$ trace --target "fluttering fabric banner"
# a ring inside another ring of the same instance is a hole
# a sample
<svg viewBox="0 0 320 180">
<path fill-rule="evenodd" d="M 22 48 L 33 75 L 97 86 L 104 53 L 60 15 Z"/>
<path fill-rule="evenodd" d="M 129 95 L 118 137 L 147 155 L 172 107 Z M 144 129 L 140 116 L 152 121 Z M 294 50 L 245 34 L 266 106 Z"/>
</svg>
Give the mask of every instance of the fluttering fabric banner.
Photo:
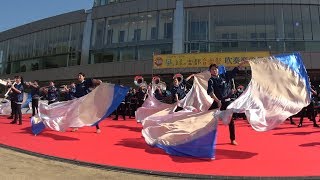
<svg viewBox="0 0 320 180">
<path fill-rule="evenodd" d="M 49 105 L 40 102 L 39 109 L 39 114 L 35 116 L 31 119 L 32 126 L 32 130 L 34 134 L 38 134 L 46 127 L 58 131 L 64 131 L 70 127 L 76 127 L 91 126 L 95 125 L 104 119 L 112 113 L 117 108 L 128 92 L 129 88 L 117 85 L 102 83 L 90 93 L 80 98 L 68 101 L 59 102 Z"/>
<path fill-rule="evenodd" d="M 188 156 L 200 158 L 215 158 L 215 148 L 217 128 L 217 120 L 222 120 L 225 124 L 229 123 L 234 112 L 245 112 L 247 116 L 248 121 L 256 131 L 266 131 L 274 128 L 284 121 L 290 116 L 295 114 L 310 103 L 310 86 L 306 70 L 303 64 L 300 54 L 294 54 L 282 55 L 269 57 L 252 59 L 249 61 L 252 71 L 252 79 L 244 93 L 228 107 L 226 111 L 213 110 L 208 112 L 212 100 L 207 94 L 208 81 L 211 76 L 208 71 L 195 75 L 193 87 L 186 96 L 186 97 L 176 104 L 170 105 L 159 102 L 154 97 L 148 98 L 142 108 L 138 109 L 137 114 L 137 119 L 142 123 L 143 127 L 142 134 L 147 144 L 164 149 L 168 154 L 182 156 Z M 183 107 L 183 111 L 173 112 L 177 106 Z"/>
<path fill-rule="evenodd" d="M 229 105 L 226 111 L 218 112 L 214 115 L 222 120 L 226 123 L 229 123 L 233 112 L 243 112 L 245 113 L 250 124 L 257 131 L 266 131 L 275 128 L 289 117 L 297 113 L 304 107 L 310 104 L 311 96 L 310 82 L 300 54 L 298 53 L 281 55 L 249 60 L 252 72 L 252 78 L 247 88 L 241 96 Z"/>
<path fill-rule="evenodd" d="M 208 71 L 194 75 L 194 85 L 185 98 L 176 104 L 165 104 L 158 101 L 150 93 L 148 98 L 141 108 L 139 108 L 136 114 L 137 120 L 141 121 L 143 127 L 142 134 L 148 144 L 154 146 L 164 149 L 169 154 L 181 156 L 189 156 L 203 158 L 215 158 L 215 153 L 214 149 L 217 130 L 217 120 L 213 119 L 212 112 L 208 110 L 212 103 L 212 99 L 207 94 L 206 90 L 208 81 L 211 76 Z M 174 112 L 177 106 L 184 107 L 183 111 Z"/>
</svg>

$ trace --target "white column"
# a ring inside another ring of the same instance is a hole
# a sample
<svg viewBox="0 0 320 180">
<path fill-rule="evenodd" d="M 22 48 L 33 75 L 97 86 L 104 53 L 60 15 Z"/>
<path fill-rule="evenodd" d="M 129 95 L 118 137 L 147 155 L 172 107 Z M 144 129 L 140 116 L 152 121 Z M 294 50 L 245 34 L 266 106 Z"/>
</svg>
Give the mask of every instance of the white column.
<svg viewBox="0 0 320 180">
<path fill-rule="evenodd" d="M 92 22 L 91 15 L 92 11 L 90 10 L 89 10 L 85 13 L 87 13 L 87 19 L 84 26 L 83 38 L 82 42 L 81 59 L 81 63 L 79 64 L 83 65 L 88 64 L 89 58 L 91 37 L 92 27 Z"/>
<path fill-rule="evenodd" d="M 184 32 L 185 34 L 184 27 L 185 20 L 184 17 L 184 13 L 183 0 L 177 0 L 176 3 L 176 8 L 174 13 L 173 32 L 173 54 L 177 54 L 184 53 Z"/>
</svg>

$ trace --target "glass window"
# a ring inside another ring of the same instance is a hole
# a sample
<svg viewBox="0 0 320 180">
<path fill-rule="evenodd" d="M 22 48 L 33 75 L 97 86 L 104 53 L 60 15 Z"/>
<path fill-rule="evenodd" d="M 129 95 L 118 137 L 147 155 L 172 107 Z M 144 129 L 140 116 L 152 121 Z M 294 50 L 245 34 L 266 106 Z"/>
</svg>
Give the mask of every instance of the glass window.
<svg viewBox="0 0 320 180">
<path fill-rule="evenodd" d="M 172 39 L 173 31 L 173 11 L 171 10 L 167 10 L 165 11 L 161 11 L 159 17 L 159 39 Z"/>
<path fill-rule="evenodd" d="M 136 41 L 143 41 L 147 39 L 148 20 L 148 15 L 150 14 L 146 13 L 140 13 L 138 17 L 139 17 L 138 21 L 137 22 L 137 27 L 135 31 L 134 30 L 135 35 L 134 37 Z"/>
<path fill-rule="evenodd" d="M 122 30 L 121 27 L 121 17 L 110 17 L 112 18 L 107 18 L 106 29 L 107 33 L 105 41 L 105 44 L 118 43 L 118 32 Z M 127 31 L 127 29 L 123 29 L 123 31 Z"/>
<path fill-rule="evenodd" d="M 290 5 L 286 5 L 284 6 L 283 7 L 283 14 L 284 28 L 285 38 L 288 39 L 293 39 L 294 37 L 294 26 L 298 26 L 296 27 L 297 29 L 299 25 L 300 27 L 300 22 L 293 22 L 293 20 L 292 13 L 293 15 L 292 6 Z"/>
<path fill-rule="evenodd" d="M 301 41 L 302 42 L 296 41 L 292 41 L 294 42 L 288 41 L 286 42 L 285 43 L 285 49 L 286 47 L 285 51 L 287 52 L 300 51 L 304 51 L 305 49 L 305 43 Z"/>
<path fill-rule="evenodd" d="M 147 21 L 147 38 L 145 39 L 149 40 L 153 40 L 157 39 L 157 21 L 158 17 L 157 12 L 148 12 L 150 13 L 146 13 Z"/>
<path fill-rule="evenodd" d="M 301 5 L 292 5 L 293 17 L 294 36 L 294 39 L 303 39 L 303 23 L 301 17 Z"/>
<path fill-rule="evenodd" d="M 85 23 L 86 22 L 82 22 L 78 25 L 80 25 L 79 34 L 78 39 L 79 37 L 78 44 L 78 51 L 81 51 L 82 49 L 83 38 L 83 34 Z M 101 40 L 102 41 L 101 45 L 103 45 L 103 36 Z"/>
<path fill-rule="evenodd" d="M 6 72 L 5 73 L 7 74 L 11 74 L 12 70 L 11 72 L 11 64 L 13 63 L 9 62 L 6 64 L 5 70 Z"/>
<path fill-rule="evenodd" d="M 120 48 L 120 61 L 129 61 L 136 60 L 136 50 L 135 52 L 136 48 L 134 47 L 128 47 L 126 48 Z"/>
<path fill-rule="evenodd" d="M 75 23 L 77 24 L 72 24 L 71 31 L 71 35 L 70 48 L 70 52 L 76 51 L 78 49 L 79 39 L 80 23 Z M 94 38 L 93 41 L 95 41 Z"/>
<path fill-rule="evenodd" d="M 161 54 L 172 54 L 172 44 L 160 44 L 162 45 L 157 45 L 155 51 L 156 53 Z"/>
<path fill-rule="evenodd" d="M 134 32 L 134 36 L 133 41 L 140 41 L 141 39 L 141 29 L 135 29 Z"/>
<path fill-rule="evenodd" d="M 81 52 L 79 51 L 75 51 L 68 54 L 69 57 L 67 63 L 68 61 L 67 66 L 71 66 L 80 65 L 81 56 Z"/>
<path fill-rule="evenodd" d="M 188 35 L 189 38 L 188 39 L 189 41 L 196 40 L 208 40 L 209 25 L 208 20 L 209 22 L 209 8 L 205 8 L 197 9 L 199 8 L 195 9 L 192 9 L 188 11 Z"/>
<path fill-rule="evenodd" d="M 119 40 L 118 41 L 119 43 L 124 42 L 125 35 L 125 31 L 119 31 Z"/>
<path fill-rule="evenodd" d="M 137 14 L 133 15 L 132 15 L 128 18 L 129 26 L 128 33 L 129 31 L 128 38 L 129 38 L 128 41 L 130 42 L 134 41 L 132 42 L 136 41 L 134 35 L 135 35 L 135 31 L 138 27 L 139 15 Z"/>
<path fill-rule="evenodd" d="M 100 6 L 101 4 L 101 0 L 94 0 L 94 8 L 96 6 Z"/>
<path fill-rule="evenodd" d="M 98 48 L 102 47 L 103 43 L 104 30 L 105 24 L 105 19 L 99 19 L 94 21 L 93 30 L 92 45 L 97 48 Z"/>
<path fill-rule="evenodd" d="M 305 48 L 307 49 L 304 49 L 308 52 L 320 52 L 320 42 L 316 41 L 312 41 L 314 42 L 305 42 Z"/>
<path fill-rule="evenodd" d="M 231 47 L 238 47 L 238 42 L 231 42 Z"/>
<path fill-rule="evenodd" d="M 303 26 L 303 36 L 305 40 L 312 40 L 312 29 L 310 13 L 310 9 L 309 5 L 301 5 L 302 24 Z"/>
<path fill-rule="evenodd" d="M 237 38 L 239 39 L 243 39 L 246 37 L 245 16 L 245 10 L 246 6 L 239 6 L 235 7 L 231 6 L 220 6 L 218 7 L 211 7 L 210 10 L 210 31 L 209 29 L 210 35 L 210 40 L 230 39 L 231 38 L 231 34 L 237 34 Z"/>
<path fill-rule="evenodd" d="M 151 38 L 148 40 L 156 40 L 157 38 L 157 28 L 156 27 L 152 27 L 151 30 Z"/>
<path fill-rule="evenodd" d="M 107 32 L 107 41 L 106 41 L 109 46 L 112 42 L 113 33 L 113 29 L 108 29 Z"/>
<path fill-rule="evenodd" d="M 118 59 L 118 50 L 116 49 L 107 49 L 102 52 L 96 52 L 91 54 L 91 62 L 95 64 L 98 63 L 99 63 L 116 62 Z"/>
<path fill-rule="evenodd" d="M 67 65 L 68 55 L 58 55 L 60 56 L 55 56 L 43 57 L 40 62 L 40 69 L 49 69 L 53 68 L 66 67 Z"/>
<path fill-rule="evenodd" d="M 45 30 L 43 36 L 44 40 L 43 38 L 43 54 L 44 56 L 48 55 L 48 49 L 49 37 L 50 33 L 49 30 Z"/>
<path fill-rule="evenodd" d="M 137 47 L 139 48 L 139 53 L 138 51 L 139 56 L 139 60 L 151 60 L 153 58 L 153 54 L 154 54 L 156 50 L 156 46 L 155 45 L 151 45 L 149 46 L 141 46 Z"/>
<path fill-rule="evenodd" d="M 237 39 L 237 33 L 231 33 L 231 39 L 235 39 L 233 40 Z"/>
<path fill-rule="evenodd" d="M 274 5 L 274 9 L 275 25 L 275 38 L 277 41 L 281 40 L 285 38 L 285 29 L 284 18 L 283 9 L 282 11 L 283 6 L 281 5 Z M 268 33 L 268 30 L 267 31 Z"/>
<path fill-rule="evenodd" d="M 20 69 L 20 61 L 16 61 L 12 63 L 12 70 L 11 68 L 12 72 L 11 70 L 12 73 L 17 73 L 21 72 Z"/>
<path fill-rule="evenodd" d="M 265 7 L 265 19 L 266 35 L 266 39 L 275 39 L 275 14 L 274 5 L 264 5 Z M 277 17 L 278 19 L 281 17 Z"/>
<path fill-rule="evenodd" d="M 33 60 L 21 61 L 19 62 L 20 68 L 20 72 L 25 72 L 38 70 L 39 68 L 39 60 L 37 59 Z"/>
<path fill-rule="evenodd" d="M 65 53 L 69 51 L 69 41 L 71 37 L 70 36 L 70 31 L 71 33 L 70 29 L 71 27 L 70 25 L 66 25 L 65 27 L 64 25 L 63 38 L 62 49 L 62 53 Z"/>
<path fill-rule="evenodd" d="M 320 19 L 319 10 L 320 6 L 310 6 L 311 19 L 312 23 L 313 40 L 320 40 Z"/>
</svg>

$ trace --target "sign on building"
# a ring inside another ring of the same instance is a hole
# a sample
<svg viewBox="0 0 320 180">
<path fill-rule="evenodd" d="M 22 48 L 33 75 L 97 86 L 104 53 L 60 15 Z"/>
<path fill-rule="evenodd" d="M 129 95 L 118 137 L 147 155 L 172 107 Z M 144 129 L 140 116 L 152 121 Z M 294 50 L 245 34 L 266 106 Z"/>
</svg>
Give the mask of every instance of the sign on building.
<svg viewBox="0 0 320 180">
<path fill-rule="evenodd" d="M 271 54 L 267 51 L 260 51 L 256 52 L 234 52 L 212 53 L 203 53 L 181 54 L 175 54 L 153 55 L 153 69 L 178 68 L 187 68 L 208 67 L 212 64 L 223 65 L 226 67 L 232 67 L 237 66 L 239 62 L 245 59 L 250 59 L 260 57 L 267 57 Z"/>
</svg>

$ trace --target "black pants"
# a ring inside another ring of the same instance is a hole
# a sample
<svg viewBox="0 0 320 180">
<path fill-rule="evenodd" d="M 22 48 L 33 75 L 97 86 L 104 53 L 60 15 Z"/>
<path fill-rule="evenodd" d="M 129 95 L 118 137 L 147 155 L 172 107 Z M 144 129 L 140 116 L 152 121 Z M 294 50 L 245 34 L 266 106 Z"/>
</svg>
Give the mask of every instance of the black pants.
<svg viewBox="0 0 320 180">
<path fill-rule="evenodd" d="M 229 124 L 229 129 L 230 139 L 231 141 L 235 140 L 235 127 L 233 118 L 232 118 Z M 221 101 L 222 105 L 220 109 L 221 110 L 226 110 L 227 106 L 232 102 L 230 101 L 226 101 L 228 102 L 222 101 L 222 103 Z M 209 109 L 210 110 L 218 108 L 218 103 L 214 101 Z"/>
<path fill-rule="evenodd" d="M 302 125 L 304 117 L 308 117 L 311 121 L 313 121 L 314 124 L 316 124 L 316 114 L 314 108 L 314 103 L 311 102 L 307 107 L 303 108 L 300 112 L 301 113 L 300 116 L 301 114 L 300 119 L 300 123 L 298 123 Z"/>
<path fill-rule="evenodd" d="M 100 129 L 99 124 L 97 124 L 96 127 L 96 129 Z"/>
<path fill-rule="evenodd" d="M 19 124 L 22 124 L 22 115 L 21 108 L 21 104 L 18 104 L 14 102 L 15 103 L 11 103 L 15 105 L 13 105 L 14 118 L 14 122 L 17 122 L 18 117 L 19 119 Z"/>
<path fill-rule="evenodd" d="M 119 119 L 118 118 L 119 113 L 121 113 L 121 116 L 122 114 L 124 121 L 126 118 L 125 119 L 126 111 L 126 104 L 125 103 L 121 103 L 118 107 L 116 111 L 116 115 L 115 119 Z"/>
<path fill-rule="evenodd" d="M 135 117 L 135 112 L 137 109 L 137 102 L 135 101 L 131 101 L 128 107 L 129 111 L 129 118 L 134 117 Z"/>
<path fill-rule="evenodd" d="M 138 99 L 138 101 L 137 108 L 143 107 L 142 106 L 144 102 L 144 100 L 142 99 Z"/>
<path fill-rule="evenodd" d="M 14 106 L 15 102 L 11 101 L 11 117 L 13 117 L 15 113 L 14 110 L 15 106 L 14 108 L 15 104 Z"/>
<path fill-rule="evenodd" d="M 183 108 L 179 106 L 178 105 L 174 112 L 178 112 L 182 110 L 183 110 Z"/>
<path fill-rule="evenodd" d="M 52 104 L 58 101 L 48 101 L 48 105 Z"/>
<path fill-rule="evenodd" d="M 38 107 L 39 99 L 32 99 L 32 116 L 35 116 L 33 115 L 38 114 Z"/>
</svg>

